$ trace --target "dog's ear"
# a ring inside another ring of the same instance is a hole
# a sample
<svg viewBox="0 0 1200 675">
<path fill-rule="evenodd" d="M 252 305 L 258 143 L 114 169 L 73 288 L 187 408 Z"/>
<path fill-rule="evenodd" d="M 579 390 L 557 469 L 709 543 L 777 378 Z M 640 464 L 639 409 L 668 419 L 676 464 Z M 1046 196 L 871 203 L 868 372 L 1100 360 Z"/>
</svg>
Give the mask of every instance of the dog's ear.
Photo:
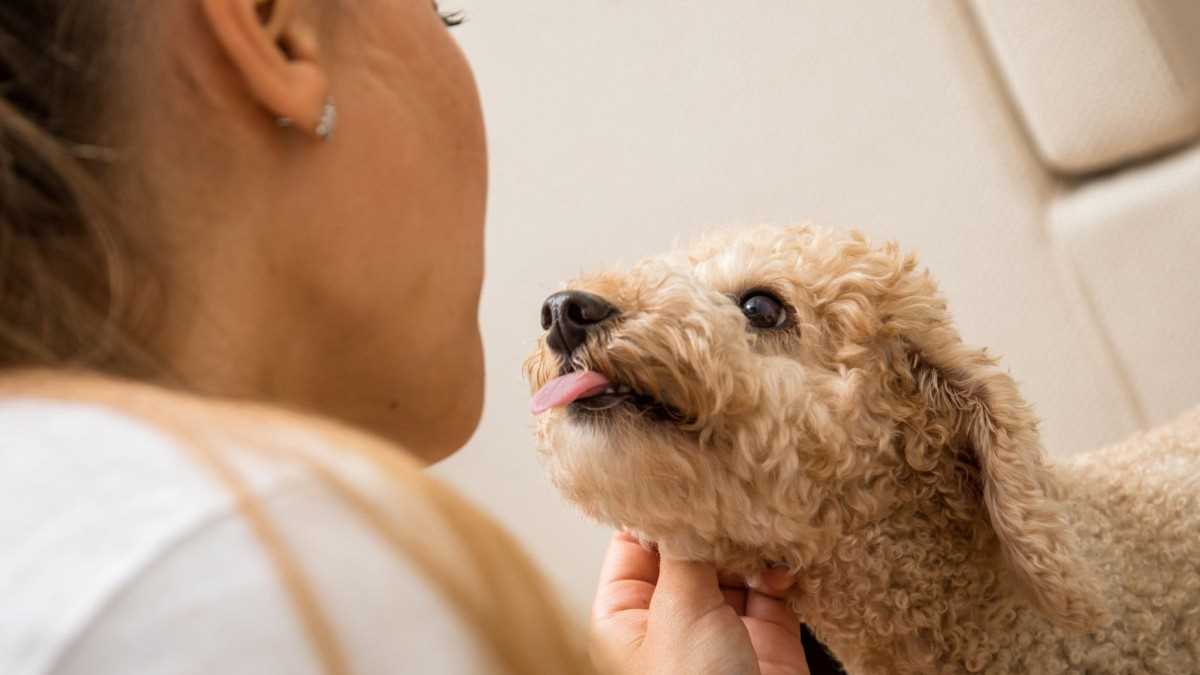
<svg viewBox="0 0 1200 675">
<path fill-rule="evenodd" d="M 961 472 L 947 477 L 949 492 L 959 492 L 947 507 L 959 509 L 958 516 L 975 520 L 985 514 L 980 535 L 995 539 L 1007 566 L 1038 609 L 1065 627 L 1084 629 L 1098 625 L 1107 615 L 1095 575 L 1078 554 L 1078 542 L 1062 507 L 1058 487 L 1044 460 L 1035 415 L 1019 393 L 1015 382 L 986 351 L 965 344 L 955 329 L 946 304 L 928 273 L 918 269 L 916 258 L 891 243 L 875 249 L 855 241 L 854 274 L 842 275 L 859 295 L 873 298 L 873 339 L 888 351 L 887 365 L 896 388 L 894 401 L 904 401 L 892 414 L 904 427 L 905 460 L 918 471 L 930 471 L 943 462 Z M 844 326 L 871 325 L 862 319 L 857 324 L 843 320 Z"/>
<path fill-rule="evenodd" d="M 1105 612 L 1100 588 L 1087 565 L 1078 556 L 1076 538 L 1068 526 L 1050 473 L 1044 462 L 1035 415 L 1019 393 L 1015 382 L 985 351 L 965 345 L 945 314 L 911 331 L 903 336 L 911 381 L 919 397 L 917 418 L 923 438 L 939 440 L 943 453 L 947 445 L 970 454 L 966 462 L 974 464 L 979 475 L 974 497 L 979 497 L 1007 565 L 1026 589 L 1035 605 L 1049 617 L 1072 629 L 1088 629 L 1103 621 Z"/>
</svg>

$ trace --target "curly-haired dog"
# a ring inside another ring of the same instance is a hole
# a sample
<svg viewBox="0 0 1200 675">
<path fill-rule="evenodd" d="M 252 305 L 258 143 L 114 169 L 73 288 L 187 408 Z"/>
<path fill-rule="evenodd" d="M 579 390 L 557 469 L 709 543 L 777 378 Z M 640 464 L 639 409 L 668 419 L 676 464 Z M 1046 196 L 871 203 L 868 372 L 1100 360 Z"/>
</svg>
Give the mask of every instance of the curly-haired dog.
<svg viewBox="0 0 1200 675">
<path fill-rule="evenodd" d="M 853 673 L 1200 673 L 1200 413 L 1166 430 L 1053 467 L 1044 462 L 1035 416 L 992 355 L 962 343 L 932 279 L 894 245 L 874 246 L 863 237 L 804 228 L 762 229 L 712 235 L 692 248 L 578 280 L 546 302 L 541 320 L 547 332 L 525 366 L 539 417 L 537 437 L 555 484 L 589 515 L 657 543 L 667 555 L 710 561 L 752 579 L 769 561 L 787 564 L 800 578 L 792 606 Z"/>
</svg>

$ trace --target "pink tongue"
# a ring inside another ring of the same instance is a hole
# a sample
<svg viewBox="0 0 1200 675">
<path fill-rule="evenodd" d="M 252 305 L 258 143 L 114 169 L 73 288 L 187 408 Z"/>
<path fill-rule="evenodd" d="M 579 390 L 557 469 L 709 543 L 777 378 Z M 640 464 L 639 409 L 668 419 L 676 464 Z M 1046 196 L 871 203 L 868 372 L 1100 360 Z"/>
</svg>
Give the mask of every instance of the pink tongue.
<svg viewBox="0 0 1200 675">
<path fill-rule="evenodd" d="M 609 380 L 602 375 L 592 371 L 577 371 L 555 378 L 542 387 L 533 397 L 531 407 L 533 414 L 537 415 L 553 408 L 565 406 L 576 400 L 599 394 L 605 390 L 610 384 Z"/>
</svg>

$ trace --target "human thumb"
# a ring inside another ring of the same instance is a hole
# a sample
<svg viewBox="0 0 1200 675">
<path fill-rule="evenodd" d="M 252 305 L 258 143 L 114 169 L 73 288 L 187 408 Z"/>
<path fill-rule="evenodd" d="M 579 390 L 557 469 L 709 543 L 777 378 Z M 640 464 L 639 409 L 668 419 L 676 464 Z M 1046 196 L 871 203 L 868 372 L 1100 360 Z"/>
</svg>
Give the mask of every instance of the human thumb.
<svg viewBox="0 0 1200 675">
<path fill-rule="evenodd" d="M 652 612 L 665 609 L 680 614 L 678 618 L 689 619 L 702 615 L 723 604 L 724 600 L 719 588 L 717 571 L 715 567 L 708 563 L 674 559 L 663 556 L 660 562 L 659 576 L 650 608 Z"/>
</svg>

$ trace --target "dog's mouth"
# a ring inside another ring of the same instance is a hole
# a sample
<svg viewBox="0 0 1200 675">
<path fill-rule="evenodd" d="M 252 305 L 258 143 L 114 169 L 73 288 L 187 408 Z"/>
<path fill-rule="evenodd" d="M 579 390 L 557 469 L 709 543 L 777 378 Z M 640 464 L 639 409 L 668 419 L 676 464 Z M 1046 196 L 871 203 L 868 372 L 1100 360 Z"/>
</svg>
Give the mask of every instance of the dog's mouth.
<svg viewBox="0 0 1200 675">
<path fill-rule="evenodd" d="M 572 414 L 593 418 L 601 418 L 621 412 L 631 412 L 643 418 L 661 422 L 684 423 L 688 420 L 679 410 L 650 395 L 639 392 L 631 386 L 589 369 L 568 371 L 546 383 L 534 396 L 531 407 L 534 414 L 540 414 L 554 408 L 567 408 Z"/>
</svg>

